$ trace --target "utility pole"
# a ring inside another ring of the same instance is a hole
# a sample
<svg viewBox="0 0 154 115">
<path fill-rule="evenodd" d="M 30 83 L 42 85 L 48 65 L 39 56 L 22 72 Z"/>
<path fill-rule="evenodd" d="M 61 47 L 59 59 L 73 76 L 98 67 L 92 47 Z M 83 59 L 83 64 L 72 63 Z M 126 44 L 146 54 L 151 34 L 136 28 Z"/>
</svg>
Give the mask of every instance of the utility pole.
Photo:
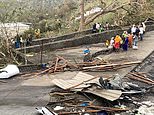
<svg viewBox="0 0 154 115">
<path fill-rule="evenodd" d="M 24 40 L 24 49 L 25 61 L 25 65 L 27 65 L 27 61 L 26 52 L 26 40 Z"/>
<path fill-rule="evenodd" d="M 42 58 L 43 52 L 43 40 L 41 40 L 41 48 L 40 49 L 41 53 L 41 57 L 40 62 L 42 66 L 43 60 L 43 56 Z"/>
</svg>

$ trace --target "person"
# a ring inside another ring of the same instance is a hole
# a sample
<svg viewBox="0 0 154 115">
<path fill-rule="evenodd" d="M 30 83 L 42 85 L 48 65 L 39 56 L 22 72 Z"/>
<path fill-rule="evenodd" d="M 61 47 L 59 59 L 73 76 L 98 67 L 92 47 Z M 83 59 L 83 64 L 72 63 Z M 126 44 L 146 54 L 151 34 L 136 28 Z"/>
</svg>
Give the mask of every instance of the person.
<svg viewBox="0 0 154 115">
<path fill-rule="evenodd" d="M 125 52 L 126 50 L 127 52 L 128 46 L 128 35 L 127 31 L 124 31 L 122 35 L 122 39 L 121 46 Z"/>
<path fill-rule="evenodd" d="M 36 29 L 35 32 L 35 36 L 37 39 L 40 38 L 40 29 Z"/>
<path fill-rule="evenodd" d="M 128 34 L 131 34 L 131 25 L 127 31 Z"/>
<path fill-rule="evenodd" d="M 128 50 L 128 44 L 129 40 L 128 42 L 128 37 L 126 37 L 123 44 L 123 50 L 126 51 Z"/>
<path fill-rule="evenodd" d="M 124 31 L 122 35 L 122 36 L 124 39 L 128 37 L 128 35 L 127 31 Z"/>
<path fill-rule="evenodd" d="M 141 23 L 143 27 L 143 34 L 145 34 L 146 28 L 146 26 L 144 22 Z"/>
<path fill-rule="evenodd" d="M 108 49 L 109 46 L 109 40 L 106 40 L 105 44 Z"/>
<path fill-rule="evenodd" d="M 26 46 L 31 46 L 32 44 L 32 35 L 30 34 L 28 34 L 28 36 L 26 40 Z"/>
<path fill-rule="evenodd" d="M 89 48 L 88 48 L 84 50 L 84 55 L 83 62 L 92 62 L 92 56 L 90 52 Z"/>
<path fill-rule="evenodd" d="M 110 41 L 110 43 L 108 48 L 112 49 L 114 45 L 114 37 L 112 37 Z"/>
<path fill-rule="evenodd" d="M 133 49 L 138 49 L 138 36 L 135 34 L 134 33 L 133 40 Z"/>
<path fill-rule="evenodd" d="M 105 27 L 106 30 L 109 30 L 109 24 L 110 23 L 106 22 Z"/>
<path fill-rule="evenodd" d="M 100 26 L 100 24 L 98 23 L 96 23 L 96 32 L 99 32 Z"/>
<path fill-rule="evenodd" d="M 141 42 L 143 39 L 144 30 L 143 25 L 140 25 L 139 30 L 140 30 L 139 34 Z"/>
<path fill-rule="evenodd" d="M 138 43 L 140 30 L 138 26 L 137 25 L 136 30 L 133 37 L 133 41 L 134 41 L 133 45 L 133 49 L 138 49 Z"/>
<path fill-rule="evenodd" d="M 120 48 L 120 44 L 122 40 L 121 37 L 117 34 L 114 40 L 114 47 L 117 52 Z"/>
<path fill-rule="evenodd" d="M 104 31 L 104 27 L 103 29 L 102 25 L 100 25 L 99 32 L 100 33 Z"/>
<path fill-rule="evenodd" d="M 92 31 L 92 33 L 96 33 L 96 22 L 93 26 Z"/>
<path fill-rule="evenodd" d="M 20 37 L 20 46 L 23 47 L 24 46 L 23 43 L 23 39 L 21 34 Z"/>
<path fill-rule="evenodd" d="M 16 37 L 15 47 L 18 48 L 20 48 L 20 43 L 21 43 L 19 34 L 17 34 Z"/>
<path fill-rule="evenodd" d="M 132 48 L 133 42 L 133 34 L 130 33 L 128 36 L 128 42 L 130 43 L 128 43 L 130 48 Z"/>
<path fill-rule="evenodd" d="M 131 29 L 131 33 L 134 34 L 136 32 L 136 28 L 135 24 L 134 24 Z"/>
<path fill-rule="evenodd" d="M 139 38 L 140 33 L 139 35 L 140 31 L 140 30 L 138 26 L 137 25 L 135 33 Z"/>
</svg>

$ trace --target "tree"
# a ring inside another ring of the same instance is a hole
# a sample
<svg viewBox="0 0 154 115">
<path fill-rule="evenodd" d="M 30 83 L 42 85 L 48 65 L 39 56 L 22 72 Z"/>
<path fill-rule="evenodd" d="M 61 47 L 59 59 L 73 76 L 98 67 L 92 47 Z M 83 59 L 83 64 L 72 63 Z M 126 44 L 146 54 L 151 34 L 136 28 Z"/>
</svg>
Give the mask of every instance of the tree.
<svg viewBox="0 0 154 115">
<path fill-rule="evenodd" d="M 6 62 L 11 63 L 13 62 L 18 63 L 16 60 L 14 55 L 13 54 L 12 50 L 12 46 L 11 37 L 13 36 L 10 36 L 9 32 L 6 26 L 6 23 L 13 22 L 17 24 L 15 25 L 18 26 L 17 23 L 16 22 L 21 19 L 18 18 L 20 18 L 22 11 L 21 13 L 21 8 L 19 7 L 13 7 L 18 5 L 13 3 L 15 2 L 13 1 L 8 1 L 10 2 L 4 1 L 6 2 L 0 2 L 0 9 L 1 7 L 0 13 L 1 11 L 0 16 L 1 32 L 0 38 L 1 36 L 0 42 L 1 46 L 0 44 L 1 47 L 0 48 L 2 53 L 0 54 L 5 54 L 5 57 L 3 58 L 7 58 Z M 16 31 L 17 35 L 19 31 L 19 29 L 20 28 L 16 27 Z"/>
<path fill-rule="evenodd" d="M 117 0 L 113 0 L 113 1 L 109 3 L 110 2 L 106 2 L 109 0 L 99 0 L 101 4 L 102 7 L 101 8 L 102 10 L 96 13 L 90 15 L 86 17 L 84 15 L 84 2 L 86 1 L 82 0 L 80 2 L 80 4 L 81 18 L 79 30 L 82 30 L 84 27 L 85 26 L 92 22 L 97 18 L 100 16 L 104 15 L 108 13 L 113 12 L 113 13 L 117 11 L 117 10 L 124 9 L 122 8 L 129 5 L 140 4 L 138 1 L 138 0 L 136 1 L 128 0 L 124 2 L 122 2 L 122 3 Z M 144 1 L 145 3 L 145 0 Z"/>
<path fill-rule="evenodd" d="M 85 19 L 84 18 L 84 0 L 81 0 L 80 7 L 81 17 L 80 26 L 79 30 L 83 30 L 84 28 Z"/>
</svg>

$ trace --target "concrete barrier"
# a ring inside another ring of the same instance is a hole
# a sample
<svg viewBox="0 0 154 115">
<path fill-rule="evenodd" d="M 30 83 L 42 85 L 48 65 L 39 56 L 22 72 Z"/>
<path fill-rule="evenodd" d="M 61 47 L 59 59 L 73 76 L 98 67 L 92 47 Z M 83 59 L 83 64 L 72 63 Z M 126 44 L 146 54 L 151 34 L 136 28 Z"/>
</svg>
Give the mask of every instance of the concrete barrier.
<svg viewBox="0 0 154 115">
<path fill-rule="evenodd" d="M 117 34 L 123 34 L 121 33 L 125 30 L 121 30 L 121 29 L 119 30 L 111 30 L 105 31 L 101 33 L 96 33 L 92 34 L 79 37 L 75 38 L 68 39 L 59 41 L 51 42 L 43 44 L 43 51 L 53 51 L 53 50 L 65 48 L 78 46 L 83 45 L 92 44 L 99 43 L 103 42 L 102 43 L 108 39 L 109 39 Z M 26 51 L 27 53 L 34 52 L 40 52 L 42 46 L 40 45 L 33 45 L 35 46 L 26 47 Z M 16 49 L 17 51 L 24 52 L 24 49 L 20 48 L 22 49 Z"/>
<path fill-rule="evenodd" d="M 92 29 L 88 29 L 83 31 L 77 32 L 73 32 L 69 34 L 65 34 L 61 36 L 58 36 L 47 38 L 34 39 L 32 43 L 32 47 L 34 45 L 41 45 L 43 41 L 44 45 L 46 43 L 58 41 L 63 40 L 67 40 L 73 38 L 75 38 L 83 36 L 90 34 L 92 34 Z M 112 26 L 108 28 L 111 30 L 118 29 L 122 29 L 120 27 L 116 26 Z"/>
<path fill-rule="evenodd" d="M 33 40 L 32 45 L 41 45 L 43 41 L 44 45 L 46 43 L 58 41 L 63 40 L 70 39 L 76 37 L 83 36 L 89 34 L 93 33 L 92 32 L 92 29 L 87 29 L 89 30 L 85 30 L 80 32 L 74 32 L 69 34 L 61 35 L 63 36 L 58 36 L 54 37 L 46 38 L 37 39 Z"/>
</svg>

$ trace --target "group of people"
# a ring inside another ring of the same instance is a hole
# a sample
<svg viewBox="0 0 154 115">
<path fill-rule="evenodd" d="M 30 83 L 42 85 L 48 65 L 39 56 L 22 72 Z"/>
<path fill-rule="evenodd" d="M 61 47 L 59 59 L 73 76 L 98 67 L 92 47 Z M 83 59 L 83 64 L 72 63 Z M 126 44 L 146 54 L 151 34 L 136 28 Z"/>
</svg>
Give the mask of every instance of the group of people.
<svg viewBox="0 0 154 115">
<path fill-rule="evenodd" d="M 138 49 L 138 41 L 141 40 L 142 42 L 143 38 L 143 34 L 145 33 L 145 29 L 146 27 L 144 23 L 142 23 L 138 26 L 135 26 L 135 24 L 126 31 L 125 30 L 121 36 L 117 34 L 114 38 L 113 36 L 109 42 L 107 39 L 106 44 L 107 47 L 112 49 L 112 47 L 115 51 L 119 51 L 120 47 L 121 48 L 125 51 L 127 51 L 129 46 L 129 48 Z"/>
<path fill-rule="evenodd" d="M 103 27 L 103 25 L 99 23 L 95 23 L 93 26 L 92 31 L 93 33 L 102 32 L 105 30 L 109 30 L 109 23 L 107 21 L 106 23 Z"/>
<path fill-rule="evenodd" d="M 16 38 L 15 45 L 16 48 L 20 48 L 25 46 L 29 46 L 32 45 L 32 37 L 34 37 L 30 34 L 29 33 L 27 37 L 24 41 L 22 35 L 19 36 L 18 33 L 15 38 Z"/>
<path fill-rule="evenodd" d="M 125 52 L 126 50 L 127 52 L 128 48 L 138 49 L 138 41 L 140 40 L 142 41 L 144 39 L 143 36 L 145 32 L 146 28 L 145 24 L 143 22 L 137 26 L 135 24 L 131 26 L 128 30 L 123 32 L 121 36 L 118 34 L 110 39 L 110 42 L 109 40 L 105 41 L 107 42 L 105 43 L 108 48 L 113 49 L 113 51 L 118 51 L 122 48 Z M 83 61 L 86 62 L 91 62 L 92 60 L 92 56 L 90 52 L 89 48 L 86 48 L 84 51 L 84 57 Z M 95 26 L 97 27 L 98 26 L 100 30 L 100 26 L 96 24 Z M 98 30 L 95 32 L 99 32 Z"/>
<path fill-rule="evenodd" d="M 26 46 L 31 46 L 32 45 L 32 41 L 34 38 L 39 39 L 40 37 L 40 29 L 36 29 L 34 32 L 34 36 L 33 34 L 27 34 L 25 39 L 23 41 L 23 36 L 18 34 L 15 36 L 15 46 L 16 48 L 20 48 Z"/>
</svg>

